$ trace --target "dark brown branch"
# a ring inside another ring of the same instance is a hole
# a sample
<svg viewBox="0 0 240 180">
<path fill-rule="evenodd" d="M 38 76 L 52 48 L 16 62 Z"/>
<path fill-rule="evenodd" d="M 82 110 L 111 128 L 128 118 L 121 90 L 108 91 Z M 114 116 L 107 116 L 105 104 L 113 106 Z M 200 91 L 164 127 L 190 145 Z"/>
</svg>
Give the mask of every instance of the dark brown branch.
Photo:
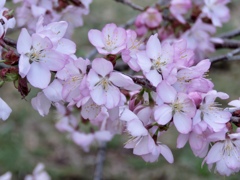
<svg viewBox="0 0 240 180">
<path fill-rule="evenodd" d="M 223 39 L 223 43 L 214 43 L 216 49 L 217 48 L 227 48 L 232 49 L 239 48 L 240 46 L 240 41 L 239 40 L 227 39 Z"/>
<path fill-rule="evenodd" d="M 5 37 L 4 36 L 3 40 L 5 44 L 12 47 L 16 49 L 17 44 L 16 41 L 13 40 L 9 38 Z"/>
<path fill-rule="evenodd" d="M 140 11 L 144 11 L 144 8 L 131 2 L 130 0 L 114 0 L 117 2 L 127 5 L 133 9 L 136 10 Z"/>
<path fill-rule="evenodd" d="M 135 83 L 141 86 L 149 89 L 155 92 L 156 92 L 156 87 L 155 87 L 152 85 L 150 83 L 147 79 L 143 78 L 141 78 L 130 76 Z"/>
</svg>

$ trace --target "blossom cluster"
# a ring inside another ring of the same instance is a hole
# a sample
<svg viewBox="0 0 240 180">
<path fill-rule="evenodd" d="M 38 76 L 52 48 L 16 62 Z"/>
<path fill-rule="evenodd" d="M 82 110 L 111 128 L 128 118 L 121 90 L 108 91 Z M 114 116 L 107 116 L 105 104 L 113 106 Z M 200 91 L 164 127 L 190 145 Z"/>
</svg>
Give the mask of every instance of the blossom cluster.
<svg viewBox="0 0 240 180">
<path fill-rule="evenodd" d="M 147 9 L 137 17 L 136 24 L 137 30 L 125 29 L 113 23 L 106 24 L 101 31 L 97 29 L 91 29 L 88 33 L 89 42 L 98 50 L 99 57 L 91 60 L 76 56 L 76 44 L 66 37 L 70 23 L 65 21 L 53 22 L 46 17 L 40 16 L 42 12 L 48 15 L 55 16 L 51 9 L 55 3 L 62 1 L 51 1 L 48 7 L 37 7 L 46 4 L 40 1 L 22 1 L 23 7 L 34 12 L 33 16 L 38 19 L 36 24 L 31 24 L 30 31 L 24 27 L 20 33 L 16 46 L 17 66 L 17 78 L 29 83 L 32 87 L 40 89 L 38 93 L 31 101 L 33 108 L 38 111 L 41 116 L 47 115 L 52 105 L 57 109 L 59 121 L 55 125 L 59 131 L 67 133 L 72 141 L 82 147 L 84 151 L 89 151 L 91 145 L 95 142 L 100 143 L 110 141 L 114 135 L 127 133 L 130 137 L 124 148 L 133 149 L 133 154 L 140 156 L 147 162 L 155 162 L 161 154 L 169 163 L 174 163 L 174 158 L 170 148 L 159 140 L 169 128 L 175 128 L 178 133 L 177 147 L 182 149 L 188 141 L 195 156 L 204 158 L 203 163 L 207 164 L 210 170 L 214 167 L 217 172 L 227 176 L 240 170 L 239 151 L 240 146 L 239 139 L 239 127 L 235 132 L 231 121 L 232 113 L 229 109 L 223 109 L 215 99 L 228 99 L 227 93 L 214 91 L 214 85 L 207 77 L 211 62 L 207 59 L 200 60 L 195 48 L 200 48 L 208 50 L 212 48 L 208 35 L 216 30 L 215 26 L 219 26 L 229 18 L 229 13 L 226 7 L 227 0 L 205 0 L 205 2 L 172 0 L 169 10 L 175 19 L 184 26 L 187 22 L 183 15 L 187 14 L 190 8 L 197 7 L 201 9 L 194 23 L 189 28 L 178 35 L 167 26 L 163 28 L 160 24 L 164 18 L 164 14 L 159 10 L 153 7 Z M 8 118 L 11 111 L 10 107 L 0 98 L 0 117 L 4 120 Z M 154 33 L 148 37 L 138 38 L 138 35 L 146 34 L 148 29 L 153 30 L 159 29 L 159 33 Z M 135 76 L 117 70 L 123 66 L 132 71 Z M 228 103 L 235 108 L 240 108 L 240 101 L 236 100 Z M 220 16 L 216 11 L 217 7 L 221 7 L 224 13 Z M 83 6 L 88 8 L 90 1 L 80 1 L 88 4 Z M 205 23 L 205 18 L 211 19 L 211 23 Z M 163 34 L 168 29 L 168 34 Z"/>
<path fill-rule="evenodd" d="M 36 0 L 32 1 L 28 0 L 13 0 L 14 3 L 19 3 L 20 1 L 21 5 L 16 9 L 16 13 L 17 25 L 20 27 L 26 27 L 32 32 L 35 30 L 36 24 L 40 16 L 44 16 L 44 23 L 49 24 L 47 23 L 63 20 L 68 22 L 69 26 L 67 30 L 66 36 L 70 38 L 73 33 L 75 28 L 83 25 L 83 18 L 82 20 L 83 15 L 85 15 L 89 14 L 89 6 L 92 2 L 92 0 L 86 0 L 76 1 L 68 0 L 70 1 L 60 0 L 53 0 L 49 1 L 41 0 Z"/>
<path fill-rule="evenodd" d="M 213 83 L 206 78 L 211 63 L 207 59 L 195 64 L 193 51 L 187 48 L 187 40 L 168 40 L 160 42 L 157 34 L 151 35 L 146 44 L 138 40 L 135 31 L 124 29 L 113 24 L 107 24 L 101 31 L 94 29 L 89 31 L 88 35 L 91 42 L 103 56 L 90 61 L 75 57 L 70 53 L 66 53 L 61 56 L 55 54 L 48 57 L 40 40 L 35 43 L 38 32 L 28 37 L 33 47 L 29 44 L 26 51 L 17 48 L 21 56 L 19 62 L 19 73 L 27 76 L 29 83 L 34 86 L 43 89 L 32 101 L 33 107 L 42 115 L 46 115 L 52 103 L 57 107 L 61 120 L 55 125 L 60 131 L 69 133 L 73 141 L 87 151 L 94 141 L 99 142 L 111 140 L 114 134 L 127 132 L 131 137 L 124 147 L 133 149 L 133 153 L 140 156 L 147 162 L 155 162 L 161 153 L 169 163 L 173 163 L 173 156 L 169 147 L 158 140 L 172 125 L 179 133 L 177 147 L 182 148 L 188 140 L 194 154 L 199 157 L 204 158 L 210 168 L 216 162 L 216 171 L 225 176 L 238 171 L 239 163 L 227 167 L 228 159 L 223 162 L 226 166 L 225 170 L 217 168 L 219 161 L 210 156 L 212 149 L 208 152 L 210 144 L 217 143 L 224 144 L 228 141 L 232 142 L 230 137 L 234 135 L 226 125 L 230 120 L 232 114 L 218 106 L 215 98 L 228 99 L 227 94 L 213 89 Z M 120 58 L 134 71 L 143 73 L 138 78 L 147 79 L 151 87 L 142 87 L 135 83 L 131 77 L 114 70 Z M 50 77 L 46 78 L 42 81 L 39 76 L 33 74 L 29 75 L 32 67 L 39 69 L 32 72 L 40 72 L 51 66 L 43 63 L 54 64 L 55 56 L 60 65 L 54 65 L 55 69 L 49 69 L 55 73 L 55 78 L 49 85 Z M 233 147 L 229 149 L 229 145 L 224 145 L 218 155 L 232 154 L 231 158 L 235 158 Z M 20 44 L 22 38 L 26 40 L 27 31 L 23 29 L 18 40 L 18 47 L 25 48 Z M 45 29 L 42 38 L 55 39 Z M 74 107 L 77 107 L 81 122 L 73 115 Z M 97 129 L 84 130 L 86 123 L 94 125 Z M 56 45 L 46 45 L 48 52 L 55 50 Z M 23 59 L 30 68 L 30 71 L 20 71 L 28 69 L 22 61 Z M 213 139 L 217 134 L 222 134 L 222 139 Z M 44 29 L 54 24 L 50 24 L 42 27 Z M 42 48 L 38 50 L 35 44 Z M 127 100 L 128 93 L 131 99 Z M 60 57 L 65 57 L 62 61 Z M 63 105 L 67 103 L 67 108 Z"/>
<path fill-rule="evenodd" d="M 138 36 L 143 36 L 149 31 L 157 31 L 159 36 L 161 40 L 178 38 L 187 40 L 188 48 L 192 49 L 195 53 L 196 57 L 195 59 L 198 61 L 202 60 L 204 56 L 215 51 L 214 47 L 213 42 L 220 42 L 222 40 L 210 37 L 216 32 L 216 27 L 221 27 L 223 23 L 228 22 L 230 18 L 229 8 L 225 5 L 231 1 L 229 0 L 172 0 L 164 7 L 159 6 L 151 7 L 147 8 L 145 11 L 138 15 L 135 22 L 136 30 Z"/>
</svg>

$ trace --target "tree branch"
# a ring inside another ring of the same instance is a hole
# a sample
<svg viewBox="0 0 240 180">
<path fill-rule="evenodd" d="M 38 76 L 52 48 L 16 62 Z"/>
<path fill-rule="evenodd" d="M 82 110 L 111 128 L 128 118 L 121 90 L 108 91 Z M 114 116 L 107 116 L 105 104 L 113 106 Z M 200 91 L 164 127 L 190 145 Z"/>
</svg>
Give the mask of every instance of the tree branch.
<svg viewBox="0 0 240 180">
<path fill-rule="evenodd" d="M 239 48 L 240 46 L 240 41 L 239 40 L 227 39 L 222 39 L 223 41 L 223 43 L 215 43 L 214 42 L 215 48 L 228 48 L 232 49 Z"/>
<path fill-rule="evenodd" d="M 13 40 L 9 38 L 5 37 L 4 36 L 3 40 L 5 44 L 12 47 L 16 49 L 17 44 L 16 41 Z"/>
<path fill-rule="evenodd" d="M 240 48 L 238 48 L 224 55 L 219 56 L 210 58 L 209 59 L 211 63 L 215 63 L 221 61 L 227 61 L 225 60 L 230 61 L 240 60 L 240 56 L 233 56 L 235 55 L 239 53 L 240 53 Z"/>
<path fill-rule="evenodd" d="M 94 175 L 94 180 L 100 180 L 102 179 L 103 169 L 103 164 L 105 159 L 106 151 L 106 142 L 101 142 L 99 145 L 99 147 L 96 160 L 96 165 Z"/>
<path fill-rule="evenodd" d="M 131 2 L 130 0 L 115 0 L 115 1 L 126 5 L 132 8 L 132 9 L 140 11 L 144 11 L 144 8 Z"/>
<path fill-rule="evenodd" d="M 218 36 L 220 38 L 232 38 L 240 35 L 240 29 L 237 29 L 223 33 Z"/>
<path fill-rule="evenodd" d="M 141 86 L 149 89 L 155 92 L 156 92 L 156 87 L 155 87 L 152 85 L 150 83 L 147 79 L 143 78 L 133 77 L 135 76 L 130 76 L 131 79 L 132 77 L 132 79 L 136 84 L 141 85 Z"/>
</svg>

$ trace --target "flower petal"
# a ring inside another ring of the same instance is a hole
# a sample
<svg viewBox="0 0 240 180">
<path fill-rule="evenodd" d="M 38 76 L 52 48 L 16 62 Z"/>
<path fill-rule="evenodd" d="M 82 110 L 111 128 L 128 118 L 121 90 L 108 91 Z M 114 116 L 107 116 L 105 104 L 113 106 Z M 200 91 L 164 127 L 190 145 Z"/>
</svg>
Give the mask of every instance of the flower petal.
<svg viewBox="0 0 240 180">
<path fill-rule="evenodd" d="M 164 157 L 169 163 L 173 163 L 174 161 L 173 155 L 171 151 L 168 146 L 167 146 L 163 144 L 159 145 L 160 147 L 160 149 L 161 153 Z"/>
<path fill-rule="evenodd" d="M 165 104 L 162 105 L 155 109 L 154 114 L 154 116 L 155 120 L 159 123 L 157 124 L 163 125 L 167 124 L 172 118 L 172 115 L 173 111 L 171 107 Z"/>
<path fill-rule="evenodd" d="M 51 78 L 51 74 L 49 70 L 44 67 L 42 67 L 39 63 L 33 62 L 31 65 L 31 67 L 27 75 L 27 78 L 31 85 L 38 88 L 43 89 L 47 87 L 49 83 Z"/>
<path fill-rule="evenodd" d="M 24 28 L 22 29 L 17 42 L 17 49 L 18 53 L 23 54 L 30 52 L 30 50 L 32 43 L 32 39 L 27 30 L 27 29 Z"/>
<path fill-rule="evenodd" d="M 88 38 L 91 44 L 96 47 L 104 47 L 103 39 L 103 35 L 102 35 L 101 31 L 93 29 L 94 30 L 90 30 L 88 33 Z"/>
<path fill-rule="evenodd" d="M 176 112 L 173 117 L 173 121 L 175 126 L 180 133 L 185 134 L 189 133 L 192 129 L 192 119 L 190 117 L 183 113 Z"/>
<path fill-rule="evenodd" d="M 103 77 L 104 77 L 108 74 L 113 71 L 113 67 L 112 63 L 103 58 L 97 58 L 93 60 L 92 64 L 92 68 L 95 72 L 99 74 Z"/>
<path fill-rule="evenodd" d="M 6 120 L 9 116 L 12 111 L 12 109 L 7 105 L 9 104 L 5 104 L 7 103 L 1 99 L 3 98 L 0 98 L 0 117 L 2 120 Z"/>
<path fill-rule="evenodd" d="M 156 59 L 155 60 L 159 58 L 161 53 L 161 44 L 158 38 L 158 34 L 154 34 L 156 35 L 151 35 L 147 43 L 146 48 L 146 52 L 148 57 L 152 59 Z"/>
</svg>

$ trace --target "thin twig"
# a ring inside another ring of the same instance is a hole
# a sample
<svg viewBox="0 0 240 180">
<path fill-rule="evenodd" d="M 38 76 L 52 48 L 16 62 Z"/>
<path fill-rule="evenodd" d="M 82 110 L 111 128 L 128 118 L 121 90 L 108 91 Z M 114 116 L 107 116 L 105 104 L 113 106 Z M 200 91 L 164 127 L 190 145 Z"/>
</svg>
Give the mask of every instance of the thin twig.
<svg viewBox="0 0 240 180">
<path fill-rule="evenodd" d="M 128 0 L 114 0 L 117 2 L 127 5 L 133 9 L 136 10 L 140 11 L 144 11 L 144 8 L 140 6 L 135 4 Z"/>
<path fill-rule="evenodd" d="M 232 38 L 240 35 L 240 29 L 237 29 L 223 33 L 218 36 L 220 38 Z"/>
<path fill-rule="evenodd" d="M 233 56 L 235 55 L 239 53 L 240 53 L 240 48 L 238 48 L 234 50 L 224 55 L 223 55 L 216 57 L 209 58 L 211 63 L 215 63 L 221 61 L 225 61 L 225 60 L 229 61 L 240 60 L 240 56 Z"/>
<path fill-rule="evenodd" d="M 96 165 L 94 175 L 94 180 L 100 180 L 102 179 L 103 169 L 103 164 L 105 159 L 106 151 L 106 142 L 101 142 L 99 145 L 99 147 L 96 160 Z"/>
</svg>

